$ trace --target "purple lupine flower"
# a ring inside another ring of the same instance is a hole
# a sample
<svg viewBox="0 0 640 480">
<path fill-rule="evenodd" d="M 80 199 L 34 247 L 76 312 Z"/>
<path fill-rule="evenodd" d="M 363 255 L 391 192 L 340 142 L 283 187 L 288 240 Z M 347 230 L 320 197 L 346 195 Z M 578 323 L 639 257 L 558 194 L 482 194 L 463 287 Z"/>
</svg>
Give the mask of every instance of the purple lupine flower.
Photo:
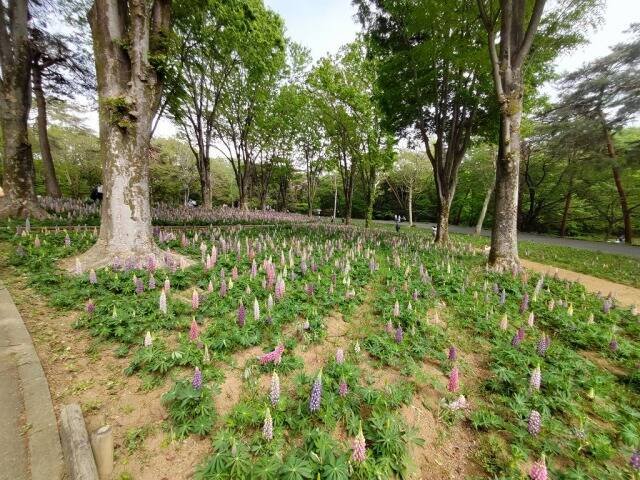
<svg viewBox="0 0 640 480">
<path fill-rule="evenodd" d="M 311 412 L 317 412 L 320 408 L 322 392 L 322 369 L 321 369 L 313 383 L 310 398 L 309 404 L 309 408 Z"/>
<path fill-rule="evenodd" d="M 264 420 L 262 432 L 264 440 L 271 441 L 273 438 L 273 422 L 269 408 L 267 408 Z"/>
<path fill-rule="evenodd" d="M 91 269 L 89 273 L 89 280 L 90 284 L 95 285 L 97 282 L 97 277 L 96 273 L 94 269 Z"/>
<path fill-rule="evenodd" d="M 529 296 L 527 292 L 525 292 L 522 298 L 521 304 L 520 307 L 520 313 L 523 313 L 528 310 L 529 304 Z"/>
<path fill-rule="evenodd" d="M 549 336 L 545 334 L 543 334 L 538 343 L 537 350 L 537 351 L 540 356 L 544 356 L 549 346 L 551 341 Z"/>
<path fill-rule="evenodd" d="M 540 413 L 536 410 L 532 410 L 529 415 L 528 422 L 528 431 L 532 436 L 536 436 L 539 434 L 541 427 L 541 417 Z"/>
<path fill-rule="evenodd" d="M 198 325 L 195 319 L 195 317 L 192 317 L 192 321 L 190 326 L 189 337 L 190 341 L 194 342 L 195 341 L 199 338 L 200 332 Z"/>
<path fill-rule="evenodd" d="M 153 274 L 151 274 L 148 281 L 148 289 L 150 290 L 154 290 L 156 287 L 156 282 L 155 278 Z"/>
<path fill-rule="evenodd" d="M 362 463 L 366 458 L 366 442 L 363 433 L 362 429 L 362 425 L 360 424 L 359 432 L 354 440 L 352 447 L 352 454 L 351 458 L 353 462 Z"/>
<path fill-rule="evenodd" d="M 630 458 L 629 465 L 634 469 L 640 471 L 640 450 L 635 450 L 632 454 Z"/>
<path fill-rule="evenodd" d="M 192 310 L 196 311 L 199 307 L 199 302 L 200 304 L 198 291 L 194 288 L 193 287 L 191 304 L 192 306 Z"/>
<path fill-rule="evenodd" d="M 606 298 L 603 303 L 603 313 L 608 314 L 610 311 L 613 305 L 611 300 L 609 299 L 611 298 Z"/>
<path fill-rule="evenodd" d="M 195 370 L 192 382 L 192 385 L 194 389 L 199 390 L 202 386 L 202 375 L 200 369 L 197 367 L 195 367 Z"/>
<path fill-rule="evenodd" d="M 548 475 L 544 455 L 539 461 L 533 464 L 530 471 L 529 476 L 531 480 L 548 480 Z"/>
<path fill-rule="evenodd" d="M 272 406 L 276 406 L 279 400 L 280 396 L 280 383 L 278 374 L 274 371 L 272 374 L 270 389 L 270 399 Z"/>
<path fill-rule="evenodd" d="M 144 283 L 142 279 L 143 278 L 136 278 L 135 284 L 136 284 L 135 292 L 137 295 L 141 295 L 143 293 L 144 289 Z"/>
<path fill-rule="evenodd" d="M 516 347 L 517 348 L 524 339 L 525 337 L 525 332 L 524 327 L 520 327 L 517 332 L 514 336 L 512 340 L 512 346 Z"/>
<path fill-rule="evenodd" d="M 167 314 L 167 299 L 164 287 L 160 293 L 159 302 L 159 308 L 162 314 Z M 166 286 L 166 282 L 165 280 L 165 284 Z"/>
<path fill-rule="evenodd" d="M 530 391 L 536 390 L 537 392 L 540 388 L 541 384 L 541 370 L 539 364 L 532 372 L 530 378 Z"/>
<path fill-rule="evenodd" d="M 65 234 L 64 243 L 65 247 L 70 247 L 71 243 L 71 240 L 68 234 Z"/>
<path fill-rule="evenodd" d="M 500 294 L 500 299 L 499 301 L 500 305 L 504 305 L 506 301 L 506 292 L 503 288 Z"/>
<path fill-rule="evenodd" d="M 395 339 L 396 343 L 401 343 L 403 339 L 404 333 L 401 325 L 398 325 L 398 326 L 395 332 Z"/>
<path fill-rule="evenodd" d="M 448 359 L 451 361 L 456 361 L 457 359 L 457 351 L 456 347 L 452 345 L 452 346 L 449 347 L 448 355 Z"/>
<path fill-rule="evenodd" d="M 339 394 L 341 397 L 345 397 L 348 393 L 348 386 L 345 380 L 343 379 L 342 379 L 339 384 Z"/>
<path fill-rule="evenodd" d="M 451 371 L 447 389 L 450 392 L 455 392 L 458 390 L 459 386 L 459 371 L 457 366 L 456 366 Z"/>
<path fill-rule="evenodd" d="M 220 288 L 219 293 L 220 297 L 223 298 L 226 296 L 227 292 L 227 287 L 226 283 L 224 279 L 222 279 L 220 284 Z"/>
<path fill-rule="evenodd" d="M 618 350 L 619 346 L 618 342 L 616 339 L 612 339 L 609 344 L 609 346 L 610 350 L 614 352 Z"/>
<path fill-rule="evenodd" d="M 239 327 L 244 327 L 244 326 L 246 322 L 246 310 L 242 301 L 241 299 L 240 302 L 237 314 L 237 323 Z"/>
<path fill-rule="evenodd" d="M 89 314 L 93 314 L 95 311 L 95 304 L 92 299 L 89 299 L 86 304 L 86 312 Z"/>
<path fill-rule="evenodd" d="M 345 360 L 344 351 L 342 348 L 338 348 L 336 351 L 335 357 L 336 363 L 341 364 L 343 364 Z"/>
</svg>

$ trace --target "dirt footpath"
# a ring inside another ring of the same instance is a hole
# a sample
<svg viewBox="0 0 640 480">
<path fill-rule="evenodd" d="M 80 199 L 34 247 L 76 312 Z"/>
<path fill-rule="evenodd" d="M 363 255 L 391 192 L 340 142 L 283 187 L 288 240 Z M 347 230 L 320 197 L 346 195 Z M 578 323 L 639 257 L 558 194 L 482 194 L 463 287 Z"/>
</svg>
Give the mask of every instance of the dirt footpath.
<svg viewBox="0 0 640 480">
<path fill-rule="evenodd" d="M 600 292 L 605 295 L 612 293 L 619 304 L 628 307 L 635 305 L 640 307 L 640 289 L 624 285 L 619 284 L 606 280 L 568 270 L 527 260 L 521 259 L 521 265 L 528 269 L 551 276 L 557 274 L 559 278 L 570 281 L 577 281 L 584 285 L 587 290 L 594 293 Z"/>
</svg>

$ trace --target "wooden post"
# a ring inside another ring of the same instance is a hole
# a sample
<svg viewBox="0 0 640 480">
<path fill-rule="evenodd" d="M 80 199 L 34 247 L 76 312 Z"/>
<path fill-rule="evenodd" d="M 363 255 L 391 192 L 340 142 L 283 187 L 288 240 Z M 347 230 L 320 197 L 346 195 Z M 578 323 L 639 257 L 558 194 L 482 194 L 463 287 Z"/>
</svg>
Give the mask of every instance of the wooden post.
<svg viewBox="0 0 640 480">
<path fill-rule="evenodd" d="M 94 459 L 81 409 L 78 404 L 72 404 L 63 406 L 60 415 L 60 436 L 69 480 L 98 480 L 98 472 Z"/>
<path fill-rule="evenodd" d="M 113 470 L 113 439 L 111 426 L 106 425 L 93 432 L 90 437 L 91 445 L 100 480 L 110 480 Z"/>
</svg>

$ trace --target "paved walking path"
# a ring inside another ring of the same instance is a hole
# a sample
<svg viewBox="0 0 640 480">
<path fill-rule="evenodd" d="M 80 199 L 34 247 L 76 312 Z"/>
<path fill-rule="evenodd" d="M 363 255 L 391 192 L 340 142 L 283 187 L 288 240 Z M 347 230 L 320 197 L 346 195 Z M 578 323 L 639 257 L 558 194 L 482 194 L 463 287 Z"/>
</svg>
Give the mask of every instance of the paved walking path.
<svg viewBox="0 0 640 480">
<path fill-rule="evenodd" d="M 640 306 L 640 289 L 629 286 L 619 284 L 592 276 L 523 259 L 520 259 L 521 264 L 526 268 L 540 273 L 544 273 L 548 276 L 553 276 L 557 273 L 559 278 L 570 281 L 577 281 L 584 285 L 587 290 L 593 293 L 601 292 L 604 296 L 612 293 L 617 303 L 623 306 L 630 307 L 634 305 Z"/>
<path fill-rule="evenodd" d="M 605 242 L 590 241 L 555 237 L 533 233 L 519 232 L 518 239 L 522 241 L 529 241 L 542 244 L 557 245 L 592 251 L 617 254 L 640 258 L 640 247 L 629 245 L 622 243 L 620 244 Z M 449 231 L 454 233 L 469 234 L 473 234 L 475 229 L 471 227 L 453 225 L 449 225 Z M 415 225 L 420 228 L 430 229 L 437 224 L 416 222 Z M 481 236 L 491 237 L 491 230 L 482 230 Z M 391 221 L 386 221 L 380 220 L 375 222 L 388 223 L 394 223 Z M 409 224 L 405 222 L 401 225 L 405 228 Z"/>
<path fill-rule="evenodd" d="M 47 381 L 27 329 L 6 288 L 0 282 L 0 476 L 0 480 L 58 480 L 62 478 L 63 470 L 62 455 L 57 426 Z"/>
</svg>

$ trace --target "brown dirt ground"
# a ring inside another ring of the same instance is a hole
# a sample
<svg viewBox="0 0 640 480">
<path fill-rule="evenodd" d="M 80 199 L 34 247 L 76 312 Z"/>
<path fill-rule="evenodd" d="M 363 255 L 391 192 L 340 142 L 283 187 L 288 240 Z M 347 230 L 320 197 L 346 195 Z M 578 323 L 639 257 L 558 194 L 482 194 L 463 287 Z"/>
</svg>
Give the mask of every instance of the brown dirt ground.
<svg viewBox="0 0 640 480">
<path fill-rule="evenodd" d="M 81 405 L 89 432 L 105 424 L 111 424 L 114 434 L 115 458 L 114 479 L 126 473 L 136 480 L 174 480 L 190 478 L 194 469 L 206 456 L 210 449 L 210 440 L 192 436 L 183 441 L 173 441 L 162 427 L 167 416 L 159 397 L 170 388 L 167 381 L 164 386 L 148 391 L 143 391 L 140 377 L 126 377 L 122 372 L 128 364 L 128 359 L 115 358 L 113 348 L 96 345 L 86 331 L 73 329 L 72 324 L 77 317 L 77 312 L 62 313 L 48 307 L 45 299 L 26 286 L 14 270 L 3 269 L 3 278 L 20 312 L 31 335 L 37 352 L 48 380 L 55 412 L 57 416 L 64 404 L 77 403 Z M 146 438 L 140 440 L 137 447 L 129 450 L 127 446 L 127 436 L 132 437 L 137 428 L 146 433 Z"/>
</svg>

